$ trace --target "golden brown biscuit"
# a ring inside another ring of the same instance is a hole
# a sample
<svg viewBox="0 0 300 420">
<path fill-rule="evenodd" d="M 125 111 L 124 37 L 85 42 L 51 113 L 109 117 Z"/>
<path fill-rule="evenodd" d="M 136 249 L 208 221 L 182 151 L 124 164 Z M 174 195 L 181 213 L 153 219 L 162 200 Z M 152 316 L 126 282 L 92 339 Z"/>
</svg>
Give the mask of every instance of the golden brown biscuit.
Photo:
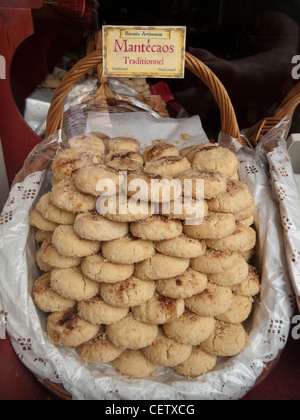
<svg viewBox="0 0 300 420">
<path fill-rule="evenodd" d="M 118 264 L 134 264 L 145 260 L 152 257 L 155 253 L 154 245 L 152 241 L 148 241 L 137 239 L 130 235 L 125 237 L 118 240 L 103 243 L 102 249 L 103 257 L 110 262 Z"/>
<path fill-rule="evenodd" d="M 79 192 L 72 181 L 61 181 L 53 187 L 51 195 L 51 199 L 54 205 L 59 208 L 67 211 L 76 213 L 81 212 L 87 212 L 96 209 L 97 198 L 90 195 Z"/>
<path fill-rule="evenodd" d="M 91 323 L 101 325 L 99 324 L 109 325 L 113 323 L 117 322 L 127 316 L 130 308 L 114 307 L 108 304 L 99 296 L 96 296 L 88 300 L 79 302 L 78 305 L 78 311 L 81 318 L 86 320 Z"/>
<path fill-rule="evenodd" d="M 189 155 L 191 159 L 192 168 L 197 169 L 209 169 L 216 170 L 222 173 L 229 178 L 235 175 L 240 166 L 239 162 L 237 158 L 229 149 L 220 147 L 215 144 L 211 144 L 204 146 L 193 154 Z"/>
<path fill-rule="evenodd" d="M 44 218 L 40 212 L 36 209 L 32 212 L 30 219 L 30 222 L 31 226 L 45 232 L 52 232 L 57 228 L 58 224 L 50 221 Z"/>
<path fill-rule="evenodd" d="M 60 255 L 52 243 L 52 239 L 46 239 L 43 243 L 40 249 L 39 253 L 41 258 L 43 262 L 54 268 L 70 268 L 75 267 L 80 265 L 82 260 L 80 257 L 68 257 Z"/>
<path fill-rule="evenodd" d="M 237 294 L 241 296 L 245 296 L 249 297 L 258 295 L 260 293 L 261 289 L 261 282 L 260 275 L 258 271 L 255 267 L 251 266 L 249 266 L 249 273 L 247 278 L 241 283 L 233 287 L 232 290 L 235 294 Z"/>
<path fill-rule="evenodd" d="M 126 223 L 113 222 L 105 218 L 96 211 L 92 211 L 87 213 L 81 213 L 77 215 L 74 225 L 74 229 L 78 236 L 84 239 L 96 241 L 110 241 L 114 240 L 119 239 L 125 236 L 129 233 L 129 225 Z"/>
<path fill-rule="evenodd" d="M 205 274 L 220 274 L 236 265 L 239 259 L 239 255 L 237 252 L 225 251 L 218 251 L 210 249 L 207 249 L 204 255 L 191 260 L 191 267 L 195 270 Z"/>
<path fill-rule="evenodd" d="M 48 316 L 47 323 L 47 333 L 49 341 L 56 346 L 75 348 L 92 339 L 99 333 L 99 327 L 81 319 L 76 308 L 65 311 L 55 312 Z"/>
<path fill-rule="evenodd" d="M 243 212 L 246 209 L 253 206 L 254 202 L 254 198 L 247 185 L 239 181 L 227 180 L 227 188 L 226 192 L 213 199 L 208 202 L 209 210 L 213 212 L 226 213 L 231 213 L 235 214 Z"/>
<path fill-rule="evenodd" d="M 97 254 L 85 258 L 81 265 L 82 270 L 85 275 L 91 279 L 100 283 L 116 283 L 121 282 L 126 280 L 132 276 L 134 272 L 134 264 L 121 264 L 111 263 L 101 256 L 103 255 Z"/>
<path fill-rule="evenodd" d="M 82 149 L 91 153 L 104 155 L 105 153 L 105 146 L 103 140 L 101 139 L 97 136 L 91 133 L 89 134 L 84 134 L 73 137 L 68 140 L 68 145 L 70 149 Z"/>
<path fill-rule="evenodd" d="M 96 166 L 83 168 L 77 172 L 75 176 L 73 177 L 75 185 L 78 190 L 83 193 L 93 195 L 91 196 L 99 197 L 104 194 L 110 195 L 114 195 L 122 191 L 124 179 L 121 173 L 119 175 L 119 171 L 113 168 L 106 165 L 98 165 Z"/>
<path fill-rule="evenodd" d="M 220 239 L 228 236 L 232 234 L 236 229 L 236 224 L 234 216 L 232 214 L 216 213 L 209 213 L 202 223 L 195 225 L 184 224 L 184 232 L 188 235 L 194 238 L 203 239 Z"/>
<path fill-rule="evenodd" d="M 205 351 L 211 354 L 222 357 L 230 357 L 235 356 L 242 352 L 248 344 L 248 338 L 246 332 L 241 324 L 230 324 L 219 321 L 217 321 L 215 331 L 206 341 L 201 344 L 201 348 Z"/>
<path fill-rule="evenodd" d="M 167 337 L 164 333 L 162 327 L 159 327 L 158 334 L 156 338 L 153 343 L 142 350 L 143 354 L 152 362 L 160 366 L 165 366 L 172 367 L 177 366 L 185 361 L 191 354 L 192 346 L 188 344 L 181 344 L 172 339 Z"/>
<path fill-rule="evenodd" d="M 146 302 L 138 306 L 132 308 L 132 312 L 134 317 L 139 321 L 152 324 L 156 324 L 158 325 L 168 323 L 180 317 L 183 313 L 185 309 L 184 299 L 175 299 L 163 296 L 156 292 L 155 292 L 152 298 Z"/>
<path fill-rule="evenodd" d="M 77 268 L 63 269 L 54 269 L 51 273 L 51 288 L 55 291 L 62 296 L 67 298 L 76 300 L 81 301 L 87 300 L 97 295 L 99 291 L 99 284 L 91 280 L 84 276 L 80 268 L 76 267 Z"/>
<path fill-rule="evenodd" d="M 35 303 L 40 310 L 47 313 L 63 311 L 69 309 L 76 307 L 77 302 L 72 299 L 68 299 L 63 297 L 54 291 L 51 287 L 51 273 L 46 273 L 38 279 L 36 281 L 33 288 L 33 298 Z"/>
<path fill-rule="evenodd" d="M 206 200 L 196 200 L 192 198 L 182 196 L 178 200 L 162 203 L 159 206 L 159 213 L 171 219 L 175 219 L 184 221 L 186 220 L 202 219 L 208 216 L 208 205 Z"/>
<path fill-rule="evenodd" d="M 186 194 L 190 192 L 195 199 L 199 199 L 200 195 L 198 194 L 203 193 L 206 200 L 210 200 L 222 194 L 226 191 L 227 185 L 227 180 L 224 174 L 218 171 L 207 169 L 198 170 L 192 169 L 183 172 L 178 175 L 178 179 L 180 179 L 185 187 L 184 190 Z M 199 187 L 197 187 L 197 180 L 204 180 L 204 191 L 202 192 L 202 186 L 199 182 Z"/>
<path fill-rule="evenodd" d="M 68 257 L 77 257 L 81 258 L 96 254 L 100 251 L 101 247 L 101 242 L 97 241 L 92 241 L 80 238 L 76 233 L 73 226 L 65 225 L 61 225 L 55 229 L 52 238 L 52 242 L 58 252 L 62 255 Z"/>
<path fill-rule="evenodd" d="M 215 317 L 217 320 L 233 324 L 240 324 L 248 319 L 252 310 L 253 302 L 253 298 L 251 297 L 240 296 L 233 293 L 233 299 L 232 304 L 228 310 L 222 314 Z"/>
<path fill-rule="evenodd" d="M 169 157 L 164 157 L 158 160 L 147 162 L 144 167 L 144 171 L 147 173 L 160 175 L 164 177 L 176 177 L 182 172 L 188 170 L 191 166 L 189 162 L 185 157 L 175 156 L 167 156 Z"/>
<path fill-rule="evenodd" d="M 248 276 L 249 272 L 249 267 L 247 263 L 243 257 L 239 255 L 238 261 L 236 265 L 220 274 L 209 274 L 208 277 L 209 281 L 219 286 L 228 287 L 232 287 L 239 284 L 245 280 Z"/>
<path fill-rule="evenodd" d="M 108 143 L 108 148 L 110 152 L 122 151 L 126 151 L 139 152 L 140 150 L 140 145 L 139 141 L 133 138 L 129 137 L 116 137 L 111 139 L 110 139 Z"/>
<path fill-rule="evenodd" d="M 67 149 L 57 153 L 52 164 L 52 168 L 53 174 L 56 179 L 63 180 L 68 180 L 72 178 L 81 168 L 92 167 L 90 166 L 98 165 L 103 163 L 103 157 L 102 153 L 95 154 L 91 151 L 87 151 L 80 149 Z"/>
<path fill-rule="evenodd" d="M 102 215 L 107 219 L 116 222 L 122 223 L 126 223 L 135 222 L 147 219 L 153 215 L 155 211 L 155 208 L 152 208 L 151 204 L 147 202 L 142 202 L 134 200 L 134 198 L 128 198 L 122 194 L 115 197 L 108 197 L 104 196 L 98 199 L 97 208 L 98 213 Z"/>
<path fill-rule="evenodd" d="M 198 315 L 193 312 L 186 310 L 183 315 L 170 323 L 163 325 L 164 332 L 166 336 L 182 344 L 189 344 L 193 346 L 198 345 L 207 339 L 213 332 L 215 328 L 215 319 L 212 317 L 203 317 Z"/>
<path fill-rule="evenodd" d="M 103 328 L 100 328 L 99 334 L 94 338 L 86 343 L 83 344 L 76 349 L 78 354 L 80 358 L 84 360 L 86 364 L 92 363 L 97 364 L 106 363 L 110 363 L 121 355 L 123 351 L 123 349 L 118 348 L 111 343 L 106 334 Z"/>
<path fill-rule="evenodd" d="M 207 288 L 201 293 L 193 296 L 189 298 L 185 299 L 185 304 L 188 309 L 197 314 L 201 316 L 214 317 L 223 313 L 228 310 L 232 303 L 233 296 L 232 292 L 230 288 L 222 287 L 209 283 L 208 282 Z"/>
<path fill-rule="evenodd" d="M 156 288 L 158 292 L 164 296 L 176 299 L 182 298 L 184 299 L 195 295 L 203 292 L 208 285 L 208 281 L 207 276 L 196 271 L 190 268 L 189 268 L 181 275 L 170 279 L 162 280 L 158 280 L 156 283 Z"/>
<path fill-rule="evenodd" d="M 206 250 L 205 242 L 198 239 L 192 238 L 187 235 L 183 234 L 173 239 L 165 240 L 156 243 L 155 246 L 158 251 L 163 254 L 174 257 L 183 258 L 195 258 L 200 256 L 204 254 Z"/>
<path fill-rule="evenodd" d="M 166 143 L 162 141 L 158 141 L 151 146 L 147 147 L 144 152 L 143 156 L 144 160 L 144 162 L 148 162 L 155 161 L 161 159 L 165 157 L 179 156 L 180 155 L 179 151 L 176 146 Z"/>
<path fill-rule="evenodd" d="M 160 241 L 172 239 L 177 237 L 181 235 L 183 230 L 182 223 L 177 220 L 172 220 L 163 216 L 155 215 L 143 221 L 131 223 L 130 226 L 130 230 L 133 236 L 146 240 L 156 241 Z"/>
<path fill-rule="evenodd" d="M 144 280 L 158 280 L 172 278 L 181 275 L 186 271 L 189 266 L 190 260 L 181 258 L 171 257 L 158 253 L 152 257 L 135 265 L 135 275 L 140 278 Z"/>
<path fill-rule="evenodd" d="M 256 233 L 254 229 L 250 227 L 246 227 L 239 223 L 237 223 L 235 232 L 232 234 L 225 238 L 215 240 L 211 239 L 207 239 L 206 242 L 207 246 L 210 248 L 221 251 L 244 252 L 251 250 L 255 247 L 256 243 Z"/>
<path fill-rule="evenodd" d="M 36 208 L 42 215 L 46 219 L 55 223 L 60 224 L 72 225 L 74 223 L 76 215 L 72 212 L 65 211 L 55 206 L 52 202 L 51 198 L 52 194 L 50 192 L 42 196 L 37 205 Z"/>
<path fill-rule="evenodd" d="M 216 367 L 217 361 L 217 357 L 208 353 L 204 352 L 201 348 L 201 346 L 196 346 L 192 348 L 192 352 L 189 358 L 185 361 L 179 365 L 175 367 L 175 371 L 189 379 L 195 378 L 206 374 L 210 372 Z"/>
<path fill-rule="evenodd" d="M 141 350 L 125 350 L 120 356 L 111 363 L 114 368 L 116 369 L 119 374 L 132 378 L 139 379 L 144 378 L 152 374 L 157 370 L 158 366 L 147 359 L 144 355 Z"/>
<path fill-rule="evenodd" d="M 149 301 L 154 294 L 155 290 L 155 282 L 144 281 L 134 276 L 124 281 L 114 284 L 108 284 L 102 283 L 100 286 L 100 294 L 105 302 L 112 306 L 119 307 L 126 307 L 128 308 L 137 306 Z"/>
<path fill-rule="evenodd" d="M 114 345 L 121 348 L 125 349 L 136 350 L 144 348 L 152 344 L 156 337 L 158 332 L 158 326 L 144 323 L 140 322 L 135 319 L 131 313 L 118 322 L 110 325 L 106 327 L 107 336 Z"/>
</svg>

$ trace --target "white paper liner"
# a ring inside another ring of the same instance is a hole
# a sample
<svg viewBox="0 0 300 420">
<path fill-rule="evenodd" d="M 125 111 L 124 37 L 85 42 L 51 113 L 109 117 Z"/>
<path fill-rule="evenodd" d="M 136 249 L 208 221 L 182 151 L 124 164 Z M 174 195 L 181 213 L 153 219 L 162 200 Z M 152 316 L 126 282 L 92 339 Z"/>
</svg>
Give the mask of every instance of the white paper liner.
<svg viewBox="0 0 300 420">
<path fill-rule="evenodd" d="M 255 302 L 253 314 L 246 326 L 249 336 L 249 346 L 237 357 L 220 360 L 215 371 L 197 379 L 188 380 L 169 369 L 161 368 L 158 374 L 142 380 L 135 380 L 118 375 L 110 365 L 86 365 L 77 355 L 75 351 L 56 347 L 48 342 L 45 331 L 46 315 L 36 308 L 31 297 L 33 285 L 39 274 L 35 261 L 35 252 L 36 248 L 33 232 L 30 228 L 30 214 L 39 197 L 50 188 L 47 172 L 36 172 L 27 177 L 22 183 L 15 185 L 11 192 L 0 219 L 0 313 L 6 313 L 7 323 L 7 331 L 17 354 L 24 364 L 40 379 L 48 379 L 54 383 L 61 383 L 74 399 L 104 400 L 218 400 L 242 398 L 254 385 L 268 363 L 276 358 L 280 350 L 284 348 L 289 335 L 290 323 L 294 308 L 293 291 L 290 284 L 281 221 L 277 204 L 273 196 L 264 163 L 256 158 L 256 154 L 241 148 L 237 153 L 241 163 L 241 179 L 248 184 L 256 199 L 256 224 L 258 232 L 258 265 L 262 273 L 262 286 L 261 299 Z M 151 122 L 151 137 L 161 138 L 161 123 L 154 119 Z M 142 128 L 136 118 L 137 132 L 142 132 Z M 200 123 L 198 136 L 202 137 L 203 133 Z M 168 138 L 172 141 L 175 126 Z"/>
</svg>

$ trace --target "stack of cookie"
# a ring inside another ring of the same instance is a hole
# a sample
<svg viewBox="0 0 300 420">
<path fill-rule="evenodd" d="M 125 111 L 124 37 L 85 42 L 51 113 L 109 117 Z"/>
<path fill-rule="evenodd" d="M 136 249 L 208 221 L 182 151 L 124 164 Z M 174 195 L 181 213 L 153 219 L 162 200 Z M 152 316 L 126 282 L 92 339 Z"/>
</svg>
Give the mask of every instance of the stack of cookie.
<svg viewBox="0 0 300 420">
<path fill-rule="evenodd" d="M 214 369 L 219 357 L 236 356 L 247 346 L 247 334 L 243 326 L 252 311 L 253 299 L 260 291 L 260 278 L 257 270 L 248 263 L 255 247 L 256 235 L 252 227 L 255 207 L 253 198 L 247 186 L 238 180 L 239 161 L 229 150 L 213 145 L 203 145 L 179 151 L 176 147 L 161 141 L 156 142 L 141 154 L 139 141 L 131 138 L 109 138 L 99 132 L 70 139 L 66 150 L 57 154 L 53 163 L 52 190 L 41 198 L 31 216 L 31 224 L 36 230 L 36 241 L 42 244 L 37 252 L 37 263 L 44 274 L 34 284 L 33 297 L 37 307 L 48 314 L 47 333 L 49 341 L 58 346 L 76 348 L 79 356 L 87 363 L 109 363 L 121 374 L 139 379 L 155 372 L 159 366 L 172 367 L 176 372 L 189 378 L 200 376 Z M 129 182 L 142 179 L 151 190 L 151 180 L 176 179 L 182 181 L 203 179 L 205 184 L 204 219 L 195 224 L 188 224 L 186 211 L 174 212 L 177 196 L 165 197 L 164 193 L 159 194 L 155 206 L 147 201 L 149 191 L 140 191 L 145 200 L 140 202 L 140 211 L 132 211 L 129 205 L 133 192 L 128 188 Z M 119 199 L 114 208 L 100 214 L 107 190 L 101 180 L 111 180 Z M 162 204 L 171 199 L 169 210 Z M 127 171 L 127 177 L 120 177 L 120 171 Z"/>
</svg>

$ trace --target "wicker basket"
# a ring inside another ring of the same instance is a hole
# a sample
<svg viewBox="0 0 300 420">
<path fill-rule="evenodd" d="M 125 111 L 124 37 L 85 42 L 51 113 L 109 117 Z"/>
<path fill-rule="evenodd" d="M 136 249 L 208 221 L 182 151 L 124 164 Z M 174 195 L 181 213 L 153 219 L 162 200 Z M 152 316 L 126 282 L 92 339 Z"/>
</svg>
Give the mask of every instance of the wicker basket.
<svg viewBox="0 0 300 420">
<path fill-rule="evenodd" d="M 80 79 L 90 73 L 93 69 L 97 68 L 100 87 L 93 99 L 93 103 L 104 106 L 117 107 L 117 101 L 115 95 L 110 89 L 101 72 L 102 54 L 102 50 L 96 50 L 75 65 L 65 77 L 56 91 L 48 113 L 46 133 L 47 137 L 55 136 L 58 130 L 63 127 L 64 107 L 68 95 L 72 89 Z M 253 148 L 253 144 L 245 137 L 241 135 L 234 109 L 228 94 L 225 88 L 213 72 L 204 64 L 198 59 L 186 52 L 186 67 L 191 71 L 205 83 L 212 93 L 220 109 L 221 121 L 221 131 L 226 134 L 237 139 L 243 144 Z M 48 380 L 43 380 L 43 385 L 55 395 L 64 400 L 72 400 L 72 395 L 65 390 L 62 385 L 52 383 Z M 258 380 L 257 384 L 261 383 L 268 375 L 276 363 L 278 358 L 267 365 L 264 371 Z"/>
<path fill-rule="evenodd" d="M 300 83 L 298 83 L 288 94 L 278 108 L 274 116 L 266 118 L 260 121 L 252 127 L 246 131 L 246 135 L 252 146 L 252 147 L 256 147 L 261 139 L 266 134 L 278 124 L 285 118 L 290 115 L 293 114 L 296 109 L 300 103 Z"/>
</svg>

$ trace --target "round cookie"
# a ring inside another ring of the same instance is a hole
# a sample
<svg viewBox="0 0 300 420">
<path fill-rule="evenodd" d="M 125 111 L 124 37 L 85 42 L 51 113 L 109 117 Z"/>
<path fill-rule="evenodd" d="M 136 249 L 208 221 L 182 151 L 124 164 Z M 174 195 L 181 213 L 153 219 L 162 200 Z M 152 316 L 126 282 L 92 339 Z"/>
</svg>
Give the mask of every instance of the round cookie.
<svg viewBox="0 0 300 420">
<path fill-rule="evenodd" d="M 74 223 L 76 215 L 74 213 L 63 210 L 57 207 L 53 204 L 51 199 L 52 193 L 50 192 L 42 196 L 37 205 L 36 208 L 42 215 L 46 219 L 50 221 L 58 224 L 62 224 L 71 225 Z"/>
<path fill-rule="evenodd" d="M 145 202 L 158 203 L 163 203 L 176 200 L 182 197 L 182 186 L 180 181 L 176 179 L 169 177 L 163 177 L 160 175 L 147 173 L 143 172 L 133 171 L 128 173 L 127 180 L 127 193 L 129 197 L 134 196 L 140 200 Z"/>
<path fill-rule="evenodd" d="M 72 178 L 81 168 L 92 167 L 90 166 L 98 165 L 103 163 L 103 154 L 96 154 L 92 152 L 81 149 L 67 149 L 57 153 L 53 161 L 52 166 L 53 175 L 56 179 L 63 180 L 68 180 Z"/>
<path fill-rule="evenodd" d="M 94 325 L 83 320 L 79 317 L 77 309 L 74 308 L 66 311 L 56 312 L 49 315 L 47 321 L 47 333 L 48 339 L 53 345 L 68 348 L 75 348 L 92 339 L 99 333 L 99 325 Z"/>
<path fill-rule="evenodd" d="M 142 167 L 144 162 L 141 154 L 137 152 L 128 151 L 124 150 L 120 150 L 122 151 L 118 151 L 110 152 L 106 157 L 106 161 L 109 166 L 116 160 L 119 161 L 126 161 L 139 163 Z"/>
<path fill-rule="evenodd" d="M 143 221 L 131 223 L 130 230 L 133 236 L 146 240 L 156 241 L 160 241 L 172 239 L 177 237 L 181 235 L 183 230 L 182 223 L 177 220 L 171 220 L 163 216 L 155 215 Z"/>
<path fill-rule="evenodd" d="M 198 151 L 194 154 L 192 154 L 192 168 L 197 169 L 209 169 L 216 170 L 224 174 L 228 178 L 236 174 L 240 166 L 239 162 L 236 156 L 229 149 L 220 147 L 217 145 L 210 144 L 203 147 Z"/>
<path fill-rule="evenodd" d="M 183 220 L 198 219 L 202 219 L 208 215 L 208 205 L 206 200 L 196 200 L 192 198 L 180 197 L 178 200 L 162 203 L 159 206 L 159 213 L 171 219 L 175 219 L 185 221 Z"/>
<path fill-rule="evenodd" d="M 220 315 L 216 316 L 216 319 L 223 322 L 235 324 L 240 324 L 247 320 L 252 310 L 253 302 L 252 297 L 246 297 L 233 294 L 233 299 L 231 307 L 227 311 Z"/>
<path fill-rule="evenodd" d="M 82 259 L 78 257 L 68 257 L 60 255 L 52 243 L 52 239 L 46 239 L 43 243 L 40 249 L 40 256 L 43 261 L 50 266 L 54 268 L 70 268 L 75 267 L 81 265 Z"/>
<path fill-rule="evenodd" d="M 111 161 L 106 163 L 108 166 L 117 170 L 122 171 L 139 171 L 143 170 L 143 164 L 138 162 L 134 160 L 126 159 L 122 159 L 121 157 L 119 158 L 115 158 Z"/>
<path fill-rule="evenodd" d="M 87 150 L 92 153 L 95 154 L 105 155 L 105 146 L 103 140 L 91 133 L 89 134 L 84 134 L 73 137 L 68 140 L 68 145 L 70 149 L 82 149 L 86 151 Z"/>
<path fill-rule="evenodd" d="M 255 203 L 253 200 L 253 204 L 250 207 L 246 208 L 243 210 L 234 214 L 235 219 L 237 222 L 248 219 L 249 218 L 252 216 L 254 216 L 255 210 Z"/>
<path fill-rule="evenodd" d="M 208 283 L 207 288 L 201 293 L 193 296 L 189 298 L 185 299 L 185 304 L 188 309 L 197 314 L 201 316 L 208 317 L 214 317 L 219 315 L 227 311 L 231 305 L 233 298 L 233 294 L 230 288 L 221 287 L 210 283 Z"/>
<path fill-rule="evenodd" d="M 190 268 L 189 268 L 181 275 L 170 279 L 162 280 L 158 280 L 156 283 L 156 289 L 161 295 L 169 297 L 174 299 L 187 298 L 203 292 L 207 286 L 208 282 L 207 276 L 196 271 Z"/>
<path fill-rule="evenodd" d="M 139 141 L 134 138 L 128 137 L 114 137 L 116 138 L 111 138 L 108 143 L 108 148 L 110 152 L 120 151 L 124 151 L 139 152 L 140 150 L 140 145 Z"/>
<path fill-rule="evenodd" d="M 112 365 L 120 375 L 123 375 L 132 378 L 139 379 L 144 378 L 152 374 L 157 370 L 158 366 L 147 359 L 144 355 L 141 350 L 125 350 L 118 358 L 111 363 Z"/>
<path fill-rule="evenodd" d="M 137 201 L 133 198 L 129 199 L 122 194 L 115 197 L 108 197 L 104 196 L 98 199 L 97 208 L 98 213 L 102 215 L 107 219 L 116 222 L 124 223 L 135 222 L 147 219 L 152 216 L 155 210 L 152 207 L 150 203 L 146 202 L 141 202 Z"/>
<path fill-rule="evenodd" d="M 48 220 L 44 218 L 40 212 L 36 209 L 34 209 L 32 213 L 30 218 L 30 222 L 31 226 L 45 232 L 52 232 L 57 228 L 58 224 L 55 223 Z"/>
<path fill-rule="evenodd" d="M 151 345 L 146 347 L 147 348 L 142 349 L 143 354 L 152 362 L 160 366 L 174 367 L 182 363 L 190 357 L 192 350 L 192 346 L 188 344 L 181 344 L 172 339 L 167 337 L 164 333 L 161 326 L 158 331 L 158 335 Z"/>
<path fill-rule="evenodd" d="M 53 269 L 53 267 L 48 264 L 44 262 L 43 258 L 41 257 L 41 253 L 39 249 L 36 253 L 36 261 L 37 265 L 40 269 L 42 271 L 48 273 L 46 272 L 51 272 Z"/>
<path fill-rule="evenodd" d="M 100 296 L 96 296 L 88 300 L 79 302 L 78 305 L 78 311 L 81 318 L 84 319 L 93 324 L 99 324 L 109 325 L 119 321 L 127 316 L 130 308 L 114 307 L 107 304 Z"/>
<path fill-rule="evenodd" d="M 145 149 L 143 156 L 144 162 L 152 162 L 161 159 L 165 157 L 176 157 L 180 156 L 180 153 L 177 147 L 171 144 L 166 143 L 162 141 L 158 142 L 157 142 L 150 146 Z"/>
<path fill-rule="evenodd" d="M 97 295 L 99 291 L 99 284 L 91 280 L 84 276 L 80 268 L 76 268 L 64 269 L 54 269 L 51 274 L 51 285 L 52 289 L 61 295 L 67 298 L 72 299 L 79 301 L 87 300 Z"/>
<path fill-rule="evenodd" d="M 255 267 L 251 266 L 249 266 L 249 272 L 248 276 L 244 281 L 237 285 L 232 288 L 233 293 L 242 296 L 250 297 L 255 296 L 259 294 L 261 290 L 261 282 L 259 273 Z"/>
<path fill-rule="evenodd" d="M 79 192 L 74 185 L 73 181 L 60 181 L 52 188 L 51 197 L 53 204 L 61 209 L 71 212 L 77 213 L 80 212 L 87 212 L 96 209 L 96 204 L 97 200 L 96 197 Z"/>
<path fill-rule="evenodd" d="M 144 280 L 158 280 L 172 278 L 181 275 L 186 271 L 189 266 L 190 260 L 181 258 L 170 257 L 162 254 L 157 253 L 152 257 L 135 265 L 135 275 L 140 278 Z"/>
<path fill-rule="evenodd" d="M 105 363 L 109 363 L 116 359 L 122 354 L 123 350 L 113 345 L 107 337 L 105 331 L 100 327 L 100 332 L 97 337 L 94 338 L 88 342 L 83 344 L 76 349 L 79 356 L 82 359 L 88 364 L 91 363 L 98 364 Z"/>
<path fill-rule="evenodd" d="M 152 324 L 156 324 L 158 325 L 168 323 L 180 317 L 183 313 L 185 309 L 184 299 L 175 299 L 163 296 L 156 292 L 155 292 L 152 298 L 148 301 L 138 306 L 132 308 L 132 312 L 134 317 L 139 321 Z"/>
<path fill-rule="evenodd" d="M 221 251 L 244 252 L 251 250 L 255 247 L 256 243 L 256 233 L 254 229 L 250 227 L 246 227 L 239 223 L 237 223 L 235 232 L 227 237 L 225 238 L 215 240 L 213 239 L 207 239 L 206 242 L 207 246 L 210 248 Z"/>
<path fill-rule="evenodd" d="M 81 213 L 77 215 L 74 225 L 74 229 L 78 236 L 84 239 L 96 241 L 110 241 L 114 240 L 119 239 L 125 236 L 129 233 L 129 225 L 126 223 L 113 222 L 105 218 L 96 211 L 92 211 L 87 213 Z"/>
<path fill-rule="evenodd" d="M 220 274 L 208 274 L 208 278 L 210 282 L 219 286 L 228 287 L 232 287 L 237 285 L 244 281 L 247 277 L 249 273 L 249 267 L 247 263 L 243 257 L 240 255 L 238 261 L 236 265 Z"/>
<path fill-rule="evenodd" d="M 164 177 L 176 177 L 182 172 L 187 170 L 191 168 L 189 161 L 185 157 L 175 156 L 171 156 L 167 157 L 164 157 L 158 160 L 147 162 L 144 167 L 144 171 L 147 173 L 160 175 Z"/>
<path fill-rule="evenodd" d="M 130 235 L 125 237 L 118 240 L 103 243 L 102 249 L 103 257 L 109 261 L 113 263 L 120 264 L 133 264 L 138 263 L 152 257 L 155 253 L 154 245 L 152 241 L 147 241 L 135 238 Z"/>
<path fill-rule="evenodd" d="M 253 206 L 254 200 L 253 196 L 250 191 L 248 186 L 246 184 L 239 181 L 227 180 L 227 188 L 226 192 L 216 198 L 211 200 L 208 202 L 209 210 L 213 212 L 226 213 L 231 213 L 235 214 L 241 212 L 249 207 Z"/>
<path fill-rule="evenodd" d="M 91 279 L 100 283 L 116 283 L 121 282 L 126 280 L 132 276 L 134 272 L 134 264 L 114 264 L 109 262 L 105 259 L 100 254 L 96 254 L 85 258 L 81 264 L 81 268 L 84 274 Z"/>
<path fill-rule="evenodd" d="M 233 214 L 215 213 L 209 213 L 202 223 L 197 225 L 192 225 L 184 224 L 184 232 L 188 235 L 194 238 L 203 239 L 220 239 L 228 236 L 232 234 L 236 229 L 236 223 Z"/>
<path fill-rule="evenodd" d="M 158 251 L 163 254 L 174 257 L 183 258 L 195 258 L 200 256 L 204 254 L 206 250 L 205 242 L 198 239 L 192 238 L 187 235 L 183 234 L 173 239 L 165 240 L 156 243 L 155 246 Z"/>
<path fill-rule="evenodd" d="M 218 251 L 210 249 L 206 249 L 205 255 L 198 257 L 191 260 L 191 267 L 195 270 L 205 274 L 220 274 L 236 265 L 239 259 L 239 255 L 237 252 L 225 251 Z"/>
<path fill-rule="evenodd" d="M 108 284 L 102 283 L 100 286 L 100 294 L 105 302 L 112 306 L 119 307 L 133 308 L 134 307 L 142 304 L 148 301 L 153 297 L 155 290 L 155 282 L 144 281 L 134 276 L 124 281 L 114 284 Z"/>
<path fill-rule="evenodd" d="M 248 343 L 248 338 L 246 332 L 241 324 L 230 324 L 219 321 L 217 321 L 215 330 L 213 334 L 206 340 L 201 344 L 201 348 L 205 351 L 211 354 L 221 357 L 229 357 L 236 356 L 244 350 Z"/>
<path fill-rule="evenodd" d="M 38 229 L 36 229 L 35 236 L 35 240 L 37 243 L 41 243 L 45 240 L 49 240 L 48 239 L 52 240 L 52 232 L 45 232 Z"/>
<path fill-rule="evenodd" d="M 184 376 L 189 379 L 190 379 L 202 376 L 212 371 L 216 367 L 217 361 L 217 356 L 209 354 L 202 350 L 200 346 L 196 346 L 192 348 L 192 352 L 189 358 L 185 361 L 179 365 L 175 367 L 175 371 L 179 374 Z"/>
<path fill-rule="evenodd" d="M 240 220 L 242 221 L 238 222 L 246 227 L 250 227 L 254 224 L 255 220 L 255 215 L 253 215 L 248 218 L 244 220 Z"/>
<path fill-rule="evenodd" d="M 206 169 L 198 169 L 200 170 L 192 169 L 183 172 L 177 176 L 183 182 L 185 194 L 190 193 L 195 199 L 199 199 L 199 193 L 203 194 L 202 186 L 199 182 L 199 191 L 197 185 L 197 180 L 204 180 L 204 197 L 206 200 L 210 200 L 222 194 L 226 191 L 227 187 L 227 179 L 224 174 L 218 171 Z M 186 182 L 189 180 L 191 182 Z"/>
<path fill-rule="evenodd" d="M 207 339 L 213 332 L 215 328 L 215 319 L 212 317 L 203 317 L 198 315 L 194 313 L 189 310 L 186 310 L 181 317 L 175 320 L 170 323 L 163 325 L 164 332 L 167 337 L 171 338 L 179 343 L 184 344 L 189 344 L 193 346 L 198 345 Z"/>
<path fill-rule="evenodd" d="M 75 307 L 77 303 L 75 300 L 65 298 L 60 295 L 54 291 L 51 287 L 51 273 L 46 273 L 38 279 L 36 281 L 33 288 L 33 298 L 35 303 L 40 310 L 47 313 L 63 311 Z"/>
<path fill-rule="evenodd" d="M 101 242 L 96 241 L 92 241 L 80 238 L 75 232 L 73 226 L 65 225 L 61 225 L 55 229 L 52 238 L 52 242 L 55 247 L 60 254 L 67 257 L 85 257 L 96 254 L 100 251 L 101 247 Z"/>
<path fill-rule="evenodd" d="M 107 336 L 114 345 L 121 348 L 125 349 L 136 350 L 144 348 L 152 344 L 156 337 L 158 332 L 158 326 L 144 323 L 137 321 L 133 316 L 131 312 L 129 315 L 118 322 L 110 325 L 106 327 Z"/>
<path fill-rule="evenodd" d="M 74 182 L 76 187 L 80 192 L 94 196 L 99 197 L 104 194 L 112 196 L 118 193 L 122 190 L 123 186 L 124 179 L 121 173 L 119 175 L 119 171 L 111 167 L 104 165 L 97 165 L 99 166 L 87 167 L 82 169 L 78 171 L 74 177 Z"/>
</svg>

